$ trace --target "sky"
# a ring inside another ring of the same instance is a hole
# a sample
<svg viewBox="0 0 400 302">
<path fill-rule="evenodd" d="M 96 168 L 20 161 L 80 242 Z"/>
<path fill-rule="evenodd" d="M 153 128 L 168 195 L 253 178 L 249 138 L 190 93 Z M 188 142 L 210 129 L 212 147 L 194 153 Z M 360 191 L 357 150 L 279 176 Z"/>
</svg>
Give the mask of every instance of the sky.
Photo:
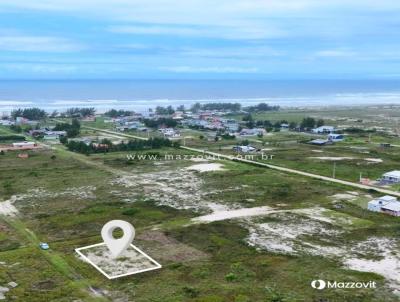
<svg viewBox="0 0 400 302">
<path fill-rule="evenodd" d="M 188 0 L 0 0 L 0 79 L 400 79 L 400 0 Z"/>
</svg>

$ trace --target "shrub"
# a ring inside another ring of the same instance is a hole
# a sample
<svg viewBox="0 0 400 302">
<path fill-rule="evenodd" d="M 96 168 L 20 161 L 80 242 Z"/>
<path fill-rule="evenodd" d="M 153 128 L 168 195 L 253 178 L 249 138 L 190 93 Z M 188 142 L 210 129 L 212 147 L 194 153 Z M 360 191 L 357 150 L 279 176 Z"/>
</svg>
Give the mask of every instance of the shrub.
<svg viewBox="0 0 400 302">
<path fill-rule="evenodd" d="M 132 216 L 138 213 L 139 211 L 138 209 L 134 208 L 130 208 L 125 210 L 121 213 L 124 215 L 128 216 Z"/>
</svg>

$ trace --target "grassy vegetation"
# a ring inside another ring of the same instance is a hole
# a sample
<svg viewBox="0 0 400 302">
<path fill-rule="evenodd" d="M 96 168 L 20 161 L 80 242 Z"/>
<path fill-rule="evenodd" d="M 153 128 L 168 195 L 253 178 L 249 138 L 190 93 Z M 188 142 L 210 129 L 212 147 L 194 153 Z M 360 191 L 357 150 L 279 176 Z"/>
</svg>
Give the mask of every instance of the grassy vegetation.
<svg viewBox="0 0 400 302">
<path fill-rule="evenodd" d="M 188 160 L 165 160 L 165 154 L 184 155 L 188 151 L 169 148 L 153 150 L 161 160 L 128 160 L 126 151 L 86 156 L 69 152 L 59 145 L 52 149 L 30 152 L 29 159 L 19 159 L 13 151 L 0 156 L 0 194 L 2 201 L 17 196 L 14 204 L 20 213 L 15 217 L 0 217 L 0 286 L 14 280 L 19 285 L 6 294 L 10 301 L 108 301 L 217 302 L 350 301 L 398 301 L 386 286 L 389 282 L 379 275 L 347 269 L 338 258 L 303 252 L 296 255 L 274 252 L 266 248 L 249 246 L 248 241 L 251 232 L 247 224 L 261 225 L 270 223 L 284 226 L 292 223 L 301 227 L 303 222 L 315 223 L 316 219 L 295 211 L 306 209 L 324 208 L 323 217 L 332 222 L 319 222 L 328 232 L 322 235 L 302 234 L 297 240 L 309 245 L 340 248 L 351 247 L 373 236 L 395 240 L 398 236 L 398 218 L 370 212 L 365 209 L 365 202 L 376 194 L 357 191 L 357 197 L 351 200 L 335 200 L 334 195 L 349 190 L 342 186 L 234 162 L 219 161 L 226 170 L 206 173 L 193 172 L 193 179 L 183 179 L 170 187 L 168 180 L 172 172 L 186 176 L 187 167 L 198 163 Z M 309 135 L 277 132 L 270 136 L 250 138 L 253 144 L 261 148 L 272 148 L 267 152 L 275 155 L 271 163 L 331 176 L 333 162 L 309 158 L 325 156 L 355 158 L 337 162 L 336 177 L 356 181 L 361 171 L 365 177 L 376 178 L 387 170 L 400 169 L 397 147 L 382 149 L 374 143 L 382 139 L 377 134 L 373 136 L 373 143 L 365 143 L 365 137 L 355 136 L 345 142 L 320 148 L 300 143 Z M 133 243 L 163 264 L 163 269 L 109 281 L 90 265 L 77 258 L 73 249 L 101 242 L 100 229 L 110 219 L 122 219 L 130 222 L 136 227 L 137 237 Z M 246 207 L 267 206 L 282 211 L 280 215 L 271 215 L 252 220 L 229 220 L 204 224 L 192 224 L 190 219 L 202 214 L 193 207 L 181 209 L 159 203 L 164 197 L 156 188 L 168 188 L 163 194 L 183 194 L 187 188 L 181 185 L 191 180 L 196 190 L 183 196 L 200 193 L 201 203 L 215 203 L 229 207 Z M 315 279 L 353 281 L 378 281 L 378 289 L 342 289 L 318 291 L 311 288 L 309 283 Z M 224 140 L 216 142 L 200 139 L 200 131 L 184 130 L 185 135 L 194 137 L 186 144 L 228 154 L 237 141 Z M 140 187 L 123 185 L 116 180 L 130 176 L 132 184 L 139 179 L 147 184 Z M 268 118 L 285 119 L 284 114 L 301 116 L 302 112 L 270 112 Z M 49 242 L 50 250 L 42 252 L 37 245 L 41 241 Z M 369 163 L 361 158 L 381 158 L 383 163 Z M 89 130 L 84 130 L 82 136 L 99 134 Z M 104 127 L 100 118 L 93 126 Z M 333 207 L 338 201 L 345 206 L 339 208 Z M 1 133 L 8 134 L 6 130 L 0 128 Z M 364 147 L 369 149 L 356 149 L 352 147 Z M 316 148 L 324 152 L 313 152 Z M 391 138 L 394 144 L 398 138 Z"/>
</svg>

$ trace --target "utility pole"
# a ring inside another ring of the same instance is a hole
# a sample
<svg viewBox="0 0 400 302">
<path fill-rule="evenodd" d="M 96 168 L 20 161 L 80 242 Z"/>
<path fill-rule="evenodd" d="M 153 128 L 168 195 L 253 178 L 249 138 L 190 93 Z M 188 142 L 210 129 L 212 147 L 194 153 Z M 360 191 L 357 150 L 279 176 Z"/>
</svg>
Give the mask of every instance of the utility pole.
<svg viewBox="0 0 400 302">
<path fill-rule="evenodd" d="M 335 178 L 336 174 L 336 162 L 334 162 L 333 165 L 333 176 L 331 177 Z"/>
</svg>

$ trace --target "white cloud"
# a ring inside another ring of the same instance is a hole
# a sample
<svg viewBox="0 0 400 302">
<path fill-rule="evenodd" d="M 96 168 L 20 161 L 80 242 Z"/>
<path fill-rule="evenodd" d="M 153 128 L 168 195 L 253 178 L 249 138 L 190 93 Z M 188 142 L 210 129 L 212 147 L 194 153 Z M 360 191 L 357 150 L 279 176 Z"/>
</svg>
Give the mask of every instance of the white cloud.
<svg viewBox="0 0 400 302">
<path fill-rule="evenodd" d="M 0 51 L 10 51 L 33 52 L 73 52 L 78 51 L 83 49 L 83 46 L 63 38 L 44 36 L 13 35 L 0 35 Z"/>
<path fill-rule="evenodd" d="M 331 50 L 322 50 L 315 53 L 315 56 L 318 57 L 335 58 L 354 57 L 358 55 L 357 52 L 352 51 L 348 50 L 333 49 Z"/>
<path fill-rule="evenodd" d="M 229 67 L 231 66 L 225 67 L 203 67 L 181 66 L 174 66 L 172 67 L 161 67 L 160 70 L 177 73 L 258 73 L 260 69 L 253 67 L 248 67 L 250 68 L 242 67 Z"/>
<path fill-rule="evenodd" d="M 138 26 L 138 25 L 133 26 L 129 25 L 120 25 L 118 26 L 112 26 L 107 29 L 111 32 L 126 34 L 153 35 L 170 35 L 177 36 L 196 37 L 219 38 L 238 40 L 265 39 L 282 37 L 287 35 L 287 32 L 281 29 L 269 27 L 270 28 L 250 27 L 215 27 L 205 26 L 201 27 L 179 26 L 173 26 L 165 25 L 161 26 L 147 25 L 149 26 L 142 25 Z"/>
<path fill-rule="evenodd" d="M 28 73 L 39 74 L 68 74 L 76 72 L 78 69 L 76 66 L 66 65 L 39 64 L 14 63 L 10 64 L 0 64 L 0 70 L 7 71 Z"/>
<path fill-rule="evenodd" d="M 388 0 L 328 0 L 324 1 L 318 0 L 186 0 L 86 0 L 37 0 L 33 1 L 21 0 L 0 0 L 0 10 L 24 9 L 29 10 L 52 11 L 62 14 L 72 15 L 91 19 L 96 18 L 116 26 L 110 27 L 111 31 L 135 34 L 158 35 L 199 36 L 232 39 L 265 39 L 297 35 L 301 34 L 302 24 L 308 22 L 312 19 L 321 19 L 314 24 L 312 31 L 316 33 L 310 36 L 315 36 L 322 31 L 326 36 L 328 27 L 331 34 L 338 24 L 330 24 L 330 18 L 343 18 L 347 16 L 367 16 L 378 11 L 393 12 L 400 9 L 400 1 Z M 349 33 L 357 32 L 363 28 L 345 27 Z M 367 26 L 364 21 L 362 26 Z"/>
</svg>

